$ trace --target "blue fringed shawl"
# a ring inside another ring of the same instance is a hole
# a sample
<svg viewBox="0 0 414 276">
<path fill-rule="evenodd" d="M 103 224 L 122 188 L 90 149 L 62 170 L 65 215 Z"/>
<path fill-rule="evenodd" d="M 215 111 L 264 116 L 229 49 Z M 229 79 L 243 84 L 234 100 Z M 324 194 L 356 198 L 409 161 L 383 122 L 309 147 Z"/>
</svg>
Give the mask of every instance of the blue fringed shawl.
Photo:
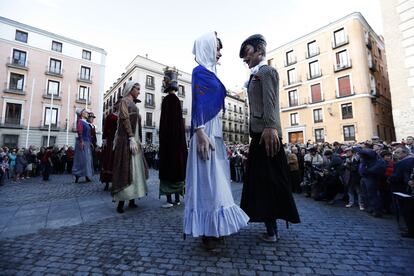
<svg viewBox="0 0 414 276">
<path fill-rule="evenodd" d="M 192 136 L 196 127 L 203 125 L 215 117 L 222 108 L 224 108 L 224 100 L 226 96 L 226 89 L 224 86 L 214 73 L 199 65 L 193 69 L 192 76 L 192 110 L 191 133 Z"/>
</svg>

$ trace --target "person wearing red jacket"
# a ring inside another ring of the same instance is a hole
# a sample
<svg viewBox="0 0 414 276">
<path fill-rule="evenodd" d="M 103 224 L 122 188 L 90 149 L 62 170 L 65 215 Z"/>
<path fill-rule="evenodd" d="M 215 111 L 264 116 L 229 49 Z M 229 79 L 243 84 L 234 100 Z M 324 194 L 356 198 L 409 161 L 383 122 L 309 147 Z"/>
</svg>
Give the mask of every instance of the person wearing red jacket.
<svg viewBox="0 0 414 276">
<path fill-rule="evenodd" d="M 380 181 L 379 184 L 379 191 L 382 204 L 382 209 L 385 214 L 390 214 L 391 212 L 392 197 L 390 184 L 387 182 L 388 176 L 389 178 L 392 174 L 394 169 L 394 163 L 392 159 L 392 154 L 391 152 L 387 150 L 383 150 L 380 154 L 381 158 L 385 161 L 386 165 L 386 168 L 384 176 Z"/>
</svg>

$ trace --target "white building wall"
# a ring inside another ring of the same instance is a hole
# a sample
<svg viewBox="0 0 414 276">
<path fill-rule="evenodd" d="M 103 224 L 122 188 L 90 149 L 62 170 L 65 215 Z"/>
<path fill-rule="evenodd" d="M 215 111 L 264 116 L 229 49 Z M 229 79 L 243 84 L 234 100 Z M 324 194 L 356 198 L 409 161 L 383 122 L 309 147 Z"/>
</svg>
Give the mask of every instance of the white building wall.
<svg viewBox="0 0 414 276">
<path fill-rule="evenodd" d="M 398 0 L 381 1 L 383 18 L 385 46 L 388 49 L 387 54 L 388 71 L 390 83 L 390 89 L 392 100 L 393 115 L 397 141 L 404 139 L 409 135 L 414 135 L 414 121 L 412 113 L 414 109 L 414 52 L 413 48 L 414 42 L 414 0 L 408 0 L 404 1 Z"/>
<path fill-rule="evenodd" d="M 107 92 L 104 97 L 104 104 L 112 97 L 114 103 L 114 95 L 117 95 L 119 87 L 123 91 L 123 84 L 131 79 L 141 84 L 141 88 L 139 98 L 142 102 L 137 104 L 142 120 L 142 125 L 143 143 L 145 144 L 146 133 L 152 133 L 152 144 L 159 144 L 159 123 L 161 112 L 162 97 L 166 96 L 168 94 L 162 92 L 162 83 L 164 76 L 163 69 L 168 66 L 140 56 L 137 56 L 126 68 L 126 72 L 121 76 Z M 183 109 L 187 109 L 187 114 L 183 114 L 187 131 L 187 137 L 189 140 L 189 129 L 191 125 L 191 75 L 185 72 L 179 71 L 180 74 L 178 80 L 179 85 L 184 85 L 185 95 L 184 97 L 178 96 L 179 100 L 183 101 Z M 145 97 L 146 93 L 150 93 L 154 95 L 155 108 L 145 107 Z M 152 122 L 155 123 L 155 128 L 145 127 L 146 115 L 147 112 L 152 113 Z M 154 77 L 154 89 L 146 88 L 146 79 L 147 75 Z M 106 109 L 105 115 L 109 112 L 110 107 Z"/>
<path fill-rule="evenodd" d="M 82 59 L 82 50 L 86 50 L 91 51 L 91 60 L 86 62 L 91 62 L 97 64 L 105 64 L 105 58 L 106 54 L 102 48 L 100 52 L 91 47 L 86 44 L 79 42 L 79 44 L 74 44 L 73 45 L 74 41 L 57 35 L 53 36 L 53 34 L 46 32 L 41 33 L 37 31 L 38 29 L 25 25 L 21 24 L 13 24 L 13 21 L 0 17 L 0 38 L 5 40 L 12 41 L 22 45 L 32 47 L 46 51 L 51 51 L 52 41 L 56 41 L 63 44 L 61 54 L 70 57 L 78 59 Z M 28 33 L 28 39 L 27 43 L 20 42 L 15 40 L 16 28 L 23 31 Z"/>
</svg>

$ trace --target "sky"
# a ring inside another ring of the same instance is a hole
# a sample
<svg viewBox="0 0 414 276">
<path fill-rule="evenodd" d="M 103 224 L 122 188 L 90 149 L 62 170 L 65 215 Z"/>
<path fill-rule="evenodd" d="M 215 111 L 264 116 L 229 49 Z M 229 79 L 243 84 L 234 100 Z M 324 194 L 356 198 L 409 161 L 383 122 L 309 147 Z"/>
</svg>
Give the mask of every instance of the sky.
<svg viewBox="0 0 414 276">
<path fill-rule="evenodd" d="M 240 89 L 248 76 L 248 70 L 238 55 L 240 43 L 251 34 L 260 33 L 266 37 L 268 45 L 267 50 L 271 50 L 332 22 L 353 12 L 361 12 L 376 33 L 381 34 L 383 29 L 379 0 L 252 0 L 179 0 L 173 1 L 161 0 L 14 0 L 0 0 L 0 15 L 7 18 L 106 49 L 107 53 L 105 75 L 105 91 L 115 82 L 136 55 L 147 56 L 151 59 L 169 66 L 174 66 L 182 71 L 190 73 L 196 65 L 192 51 L 194 40 L 207 32 L 216 31 L 223 42 L 222 56 L 218 70 L 218 76 L 227 88 L 236 91 Z"/>
</svg>

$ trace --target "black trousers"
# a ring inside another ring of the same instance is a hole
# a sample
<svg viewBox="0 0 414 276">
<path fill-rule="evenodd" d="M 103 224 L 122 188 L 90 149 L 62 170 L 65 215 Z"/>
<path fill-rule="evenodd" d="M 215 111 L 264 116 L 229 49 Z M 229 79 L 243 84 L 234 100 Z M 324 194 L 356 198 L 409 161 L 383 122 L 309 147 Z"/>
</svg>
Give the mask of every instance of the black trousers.
<svg viewBox="0 0 414 276">
<path fill-rule="evenodd" d="M 259 145 L 261 134 L 251 133 L 252 139 L 249 149 L 246 174 L 242 194 L 240 206 L 250 218 L 251 222 L 273 222 L 277 219 L 282 219 L 294 223 L 300 223 L 300 218 L 292 194 L 289 181 L 289 169 L 286 157 L 285 152 L 282 146 L 276 155 L 272 157 L 267 156 L 264 143 Z M 282 144 L 280 139 L 280 146 Z"/>
<path fill-rule="evenodd" d="M 45 163 L 47 164 L 44 164 L 43 171 L 43 180 L 49 180 L 49 177 L 51 169 L 51 165 L 49 163 Z"/>
</svg>

